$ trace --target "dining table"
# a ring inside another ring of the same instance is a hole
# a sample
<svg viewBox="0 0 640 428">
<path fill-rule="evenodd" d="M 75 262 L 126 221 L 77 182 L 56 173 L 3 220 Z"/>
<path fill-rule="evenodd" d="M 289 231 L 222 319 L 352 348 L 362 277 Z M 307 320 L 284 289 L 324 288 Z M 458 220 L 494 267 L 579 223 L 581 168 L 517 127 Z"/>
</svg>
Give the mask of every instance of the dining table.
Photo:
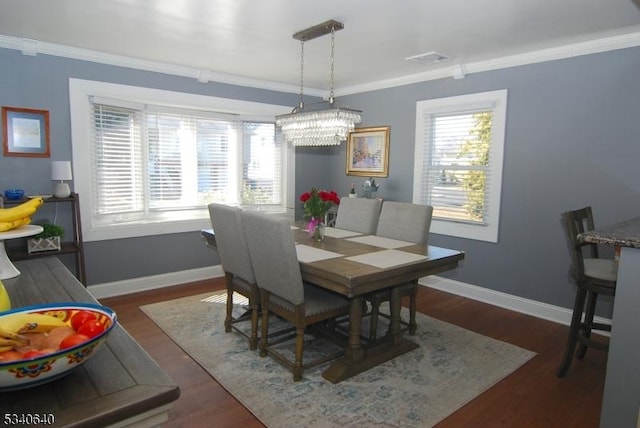
<svg viewBox="0 0 640 428">
<path fill-rule="evenodd" d="M 333 383 L 337 383 L 417 348 L 417 344 L 406 337 L 400 323 L 401 302 L 400 287 L 424 277 L 455 269 L 463 260 L 465 255 L 463 251 L 419 244 L 330 227 L 325 228 L 324 240 L 315 241 L 302 223 L 291 223 L 302 279 L 307 282 L 339 294 L 349 301 L 349 311 L 347 341 L 344 354 L 330 364 L 323 373 L 323 377 Z M 364 303 L 367 296 L 384 291 L 390 293 L 390 325 L 384 336 L 371 342 L 363 341 L 362 328 L 365 316 Z M 215 246 L 215 232 L 211 229 L 204 229 L 200 233 L 209 245 Z"/>
<path fill-rule="evenodd" d="M 583 242 L 607 245 L 620 248 L 620 252 L 610 339 L 600 421 L 601 428 L 633 427 L 640 426 L 640 336 L 637 331 L 640 324 L 640 216 L 580 234 L 577 238 Z"/>
</svg>

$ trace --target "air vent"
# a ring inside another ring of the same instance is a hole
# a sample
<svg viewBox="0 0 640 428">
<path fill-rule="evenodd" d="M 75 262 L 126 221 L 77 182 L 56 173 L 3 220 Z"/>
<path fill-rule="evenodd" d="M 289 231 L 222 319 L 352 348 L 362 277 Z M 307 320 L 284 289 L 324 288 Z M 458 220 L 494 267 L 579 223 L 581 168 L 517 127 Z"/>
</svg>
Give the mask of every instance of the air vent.
<svg viewBox="0 0 640 428">
<path fill-rule="evenodd" d="M 423 65 L 435 64 L 440 62 L 447 61 L 449 57 L 434 51 L 430 52 L 412 56 L 405 58 L 405 60 L 417 63 Z"/>
</svg>

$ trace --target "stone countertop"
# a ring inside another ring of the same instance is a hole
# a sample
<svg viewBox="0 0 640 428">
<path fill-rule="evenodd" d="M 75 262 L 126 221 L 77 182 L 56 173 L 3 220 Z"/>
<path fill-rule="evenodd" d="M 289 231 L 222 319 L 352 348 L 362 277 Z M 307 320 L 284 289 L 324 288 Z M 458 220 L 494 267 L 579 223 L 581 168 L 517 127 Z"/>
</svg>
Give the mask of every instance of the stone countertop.
<svg viewBox="0 0 640 428">
<path fill-rule="evenodd" d="M 624 247 L 640 248 L 640 217 L 622 222 L 580 234 L 578 237 L 581 242 L 606 244 Z"/>
</svg>

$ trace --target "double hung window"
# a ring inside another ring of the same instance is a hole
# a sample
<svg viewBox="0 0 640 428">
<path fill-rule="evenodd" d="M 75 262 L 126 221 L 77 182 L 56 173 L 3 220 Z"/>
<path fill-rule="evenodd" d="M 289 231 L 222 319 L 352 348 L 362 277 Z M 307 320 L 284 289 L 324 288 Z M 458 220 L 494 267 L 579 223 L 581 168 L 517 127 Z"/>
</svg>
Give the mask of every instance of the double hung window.
<svg viewBox="0 0 640 428">
<path fill-rule="evenodd" d="M 417 102 L 414 182 L 414 202 L 434 206 L 431 232 L 492 242 L 497 242 L 499 217 L 507 91 L 496 91 L 485 93 Z"/>
</svg>

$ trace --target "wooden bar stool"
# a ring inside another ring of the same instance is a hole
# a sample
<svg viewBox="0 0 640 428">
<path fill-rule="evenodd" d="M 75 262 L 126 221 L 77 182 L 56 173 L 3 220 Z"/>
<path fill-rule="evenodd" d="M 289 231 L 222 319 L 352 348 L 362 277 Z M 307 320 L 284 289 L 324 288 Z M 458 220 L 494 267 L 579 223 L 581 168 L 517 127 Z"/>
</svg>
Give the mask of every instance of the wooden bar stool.
<svg viewBox="0 0 640 428">
<path fill-rule="evenodd" d="M 574 355 L 581 360 L 589 347 L 608 351 L 608 342 L 601 340 L 596 340 L 591 337 L 592 330 L 611 331 L 611 325 L 594 322 L 594 316 L 598 295 L 615 296 L 617 273 L 617 264 L 615 260 L 599 258 L 597 244 L 583 243 L 578 241 L 578 234 L 595 229 L 591 206 L 577 210 L 565 212 L 562 216 L 569 242 L 572 260 L 572 275 L 577 287 L 573 313 L 565 353 L 556 374 L 559 377 L 563 377 L 567 372 L 573 360 Z"/>
</svg>

